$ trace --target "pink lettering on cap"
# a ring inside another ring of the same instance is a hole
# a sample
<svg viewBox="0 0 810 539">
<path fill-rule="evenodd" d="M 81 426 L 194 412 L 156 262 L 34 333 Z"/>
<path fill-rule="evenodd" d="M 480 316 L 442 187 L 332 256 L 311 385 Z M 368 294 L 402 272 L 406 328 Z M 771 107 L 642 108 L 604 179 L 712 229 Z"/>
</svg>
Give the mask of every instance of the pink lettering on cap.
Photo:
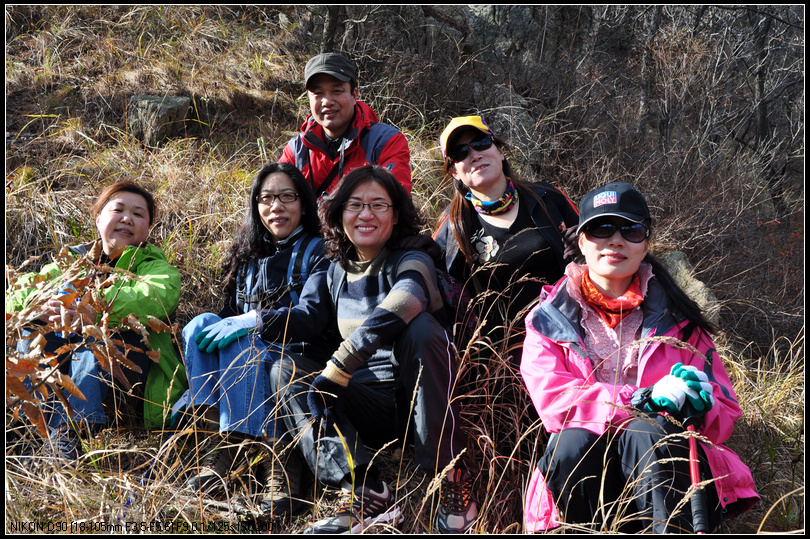
<svg viewBox="0 0 810 539">
<path fill-rule="evenodd" d="M 617 197 L 615 191 L 606 191 L 595 196 L 593 204 L 595 208 L 605 204 L 617 203 Z"/>
</svg>

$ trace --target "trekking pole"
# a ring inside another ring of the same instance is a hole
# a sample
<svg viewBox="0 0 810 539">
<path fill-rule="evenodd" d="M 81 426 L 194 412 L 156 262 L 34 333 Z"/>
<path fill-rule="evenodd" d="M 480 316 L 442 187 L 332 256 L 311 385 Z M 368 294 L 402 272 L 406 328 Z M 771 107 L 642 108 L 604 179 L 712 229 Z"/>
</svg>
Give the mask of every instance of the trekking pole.
<svg viewBox="0 0 810 539">
<path fill-rule="evenodd" d="M 698 534 L 704 534 L 710 532 L 707 512 L 706 493 L 704 489 L 698 487 L 701 481 L 699 457 L 697 440 L 695 436 L 689 436 L 689 459 L 691 480 L 693 492 L 692 496 L 690 500 L 691 504 L 693 531 Z M 685 416 L 683 423 L 687 430 L 691 433 L 696 431 L 695 425 L 700 422 L 701 416 L 697 415 L 691 405 L 687 401 L 682 410 Z"/>
</svg>

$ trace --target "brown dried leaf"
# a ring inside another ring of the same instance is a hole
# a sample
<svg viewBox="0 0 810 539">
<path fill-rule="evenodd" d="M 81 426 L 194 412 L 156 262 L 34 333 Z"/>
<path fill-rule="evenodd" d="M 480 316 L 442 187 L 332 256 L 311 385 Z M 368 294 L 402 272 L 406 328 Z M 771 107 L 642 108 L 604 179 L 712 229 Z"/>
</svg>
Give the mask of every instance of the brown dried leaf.
<svg viewBox="0 0 810 539">
<path fill-rule="evenodd" d="M 89 337 L 95 339 L 96 341 L 103 342 L 106 340 L 106 336 L 101 328 L 97 326 L 92 324 L 88 324 L 83 327 L 82 332 L 84 337 Z"/>
<path fill-rule="evenodd" d="M 133 314 L 129 314 L 127 317 L 121 320 L 122 325 L 123 325 L 134 331 L 139 334 L 145 339 L 148 335 L 146 328 L 137 317 Z"/>
<path fill-rule="evenodd" d="M 172 328 L 167 324 L 161 320 L 151 315 L 147 315 L 147 324 L 149 328 L 156 332 L 171 332 Z"/>
<path fill-rule="evenodd" d="M 82 292 L 86 289 L 90 282 L 90 278 L 86 276 L 69 282 L 70 285 L 74 287 L 77 291 Z"/>
<path fill-rule="evenodd" d="M 38 351 L 45 347 L 47 341 L 45 337 L 41 333 L 37 333 L 33 340 L 29 345 L 29 350 L 33 352 L 34 351 Z"/>
<path fill-rule="evenodd" d="M 160 351 L 158 350 L 150 350 L 145 352 L 145 353 L 149 359 L 156 363 L 159 363 L 161 355 Z"/>
<path fill-rule="evenodd" d="M 60 290 L 60 293 L 56 295 L 55 299 L 59 301 L 64 307 L 68 307 L 73 305 L 76 301 L 80 294 L 76 291 L 72 291 L 68 289 L 65 289 L 63 294 Z"/>
<path fill-rule="evenodd" d="M 89 251 L 88 256 L 91 260 L 96 260 L 100 258 L 102 250 L 101 242 L 96 241 Z"/>
<path fill-rule="evenodd" d="M 14 396 L 21 400 L 31 402 L 36 402 L 36 400 L 28 391 L 21 379 L 7 375 L 6 378 L 6 400 L 7 406 L 10 401 L 12 396 Z"/>
<path fill-rule="evenodd" d="M 7 377 L 11 376 L 16 377 L 21 379 L 27 376 L 31 376 L 39 370 L 39 362 L 23 357 L 18 357 L 6 356 L 6 373 Z"/>
<path fill-rule="evenodd" d="M 119 380 L 126 389 L 130 390 L 132 386 L 131 385 L 123 372 L 115 355 L 110 353 L 111 349 L 118 351 L 114 346 L 102 351 L 94 347 L 92 349 L 94 354 L 99 363 L 100 367 L 112 375 L 115 379 Z M 121 355 L 119 351 L 117 355 Z"/>
<path fill-rule="evenodd" d="M 111 286 L 121 279 L 121 275 L 114 273 L 106 277 L 106 279 L 98 285 L 100 289 L 106 288 Z"/>
<path fill-rule="evenodd" d="M 75 384 L 69 376 L 62 374 L 59 378 L 59 382 L 62 387 L 75 397 L 80 399 L 86 401 L 87 399 L 80 390 Z"/>
<path fill-rule="evenodd" d="M 55 353 L 56 356 L 61 356 L 65 354 L 72 353 L 73 351 L 77 346 L 76 344 L 67 343 L 56 350 Z"/>
<path fill-rule="evenodd" d="M 50 383 L 46 384 L 49 386 L 58 399 L 62 404 L 68 416 L 73 416 L 73 409 L 64 393 L 60 387 L 55 384 Z"/>
<path fill-rule="evenodd" d="M 69 283 L 74 281 L 78 281 L 84 277 L 85 270 L 81 264 L 73 262 L 68 268 L 64 270 L 61 277 L 63 281 Z"/>
<path fill-rule="evenodd" d="M 127 354 L 122 354 L 117 348 L 116 353 L 112 355 L 120 364 L 126 367 L 130 370 L 134 371 L 138 373 L 142 373 L 142 369 L 135 363 L 127 357 Z M 143 352 L 139 349 L 134 347 L 126 347 L 129 349 L 133 349 L 139 352 Z"/>
<path fill-rule="evenodd" d="M 45 420 L 41 410 L 37 407 L 27 402 L 22 402 L 20 406 L 28 419 L 36 426 L 36 430 L 41 436 L 46 437 L 48 436 L 48 431 Z"/>
</svg>

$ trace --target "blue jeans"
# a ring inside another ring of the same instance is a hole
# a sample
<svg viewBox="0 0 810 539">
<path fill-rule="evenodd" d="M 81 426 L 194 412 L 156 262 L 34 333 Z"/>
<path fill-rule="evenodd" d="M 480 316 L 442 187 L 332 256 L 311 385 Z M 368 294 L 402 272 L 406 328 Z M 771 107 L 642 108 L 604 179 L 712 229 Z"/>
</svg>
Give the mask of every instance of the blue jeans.
<svg viewBox="0 0 810 539">
<path fill-rule="evenodd" d="M 70 339 L 78 348 L 69 352 L 72 357 L 61 369 L 71 380 L 86 398 L 84 401 L 65 390 L 64 393 L 74 412 L 71 418 L 62 404 L 55 399 L 51 399 L 43 408 L 47 413 L 49 427 L 54 428 L 72 421 L 106 425 L 106 415 L 102 404 L 112 383 L 110 374 L 100 367 L 96 358 L 92 351 L 84 346 L 79 346 L 81 339 Z M 134 393 L 142 395 L 145 382 L 152 362 L 145 354 L 130 350 L 127 357 L 141 368 L 141 374 L 122 367 L 123 372 L 130 384 L 136 387 Z M 60 348 L 68 344 L 68 340 L 53 332 L 45 335 L 46 342 L 44 352 L 55 353 Z M 143 347 L 139 337 L 129 330 L 113 334 L 113 338 L 122 340 L 132 346 L 139 348 Z M 23 353 L 28 353 L 30 341 L 19 341 L 16 348 Z M 64 354 L 58 358 L 59 363 L 65 358 Z M 91 337 L 87 342 L 94 342 Z M 31 334 L 25 330 L 24 335 Z M 126 351 L 119 346 L 122 352 Z"/>
<path fill-rule="evenodd" d="M 213 313 L 204 313 L 192 319 L 183 329 L 185 364 L 188 375 L 190 401 L 193 406 L 209 405 L 219 410 L 219 429 L 221 433 L 234 431 L 256 437 L 267 436 L 273 439 L 279 438 L 284 432 L 281 421 L 277 421 L 275 415 L 275 392 L 270 388 L 269 373 L 270 367 L 281 355 L 283 350 L 275 344 L 265 342 L 255 335 L 250 335 L 240 338 L 224 348 L 210 353 L 200 350 L 194 338 L 206 327 L 222 319 Z"/>
</svg>

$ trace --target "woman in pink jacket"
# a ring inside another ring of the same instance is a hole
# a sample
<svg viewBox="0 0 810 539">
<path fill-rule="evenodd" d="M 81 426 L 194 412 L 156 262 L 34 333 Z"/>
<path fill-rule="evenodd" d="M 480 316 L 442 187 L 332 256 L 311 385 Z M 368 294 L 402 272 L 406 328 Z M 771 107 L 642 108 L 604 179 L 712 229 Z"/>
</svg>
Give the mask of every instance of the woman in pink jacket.
<svg viewBox="0 0 810 539">
<path fill-rule="evenodd" d="M 677 423 L 688 413 L 698 415 L 702 480 L 712 480 L 705 488 L 709 523 L 713 530 L 726 517 L 744 512 L 758 501 L 750 471 L 733 451 L 723 446 L 741 413 L 734 390 L 710 336 L 715 329 L 656 259 L 648 253 L 651 218 L 645 199 L 627 183 L 610 183 L 587 194 L 579 206 L 578 245 L 587 264 L 569 263 L 564 277 L 554 286 L 545 287 L 538 304 L 526 317 L 527 335 L 523 350 L 521 372 L 544 427 L 551 437 L 528 486 L 524 510 L 528 532 L 551 529 L 565 522 L 597 530 L 631 532 L 692 532 L 690 504 L 683 499 L 690 485 L 688 441 Z"/>
</svg>

